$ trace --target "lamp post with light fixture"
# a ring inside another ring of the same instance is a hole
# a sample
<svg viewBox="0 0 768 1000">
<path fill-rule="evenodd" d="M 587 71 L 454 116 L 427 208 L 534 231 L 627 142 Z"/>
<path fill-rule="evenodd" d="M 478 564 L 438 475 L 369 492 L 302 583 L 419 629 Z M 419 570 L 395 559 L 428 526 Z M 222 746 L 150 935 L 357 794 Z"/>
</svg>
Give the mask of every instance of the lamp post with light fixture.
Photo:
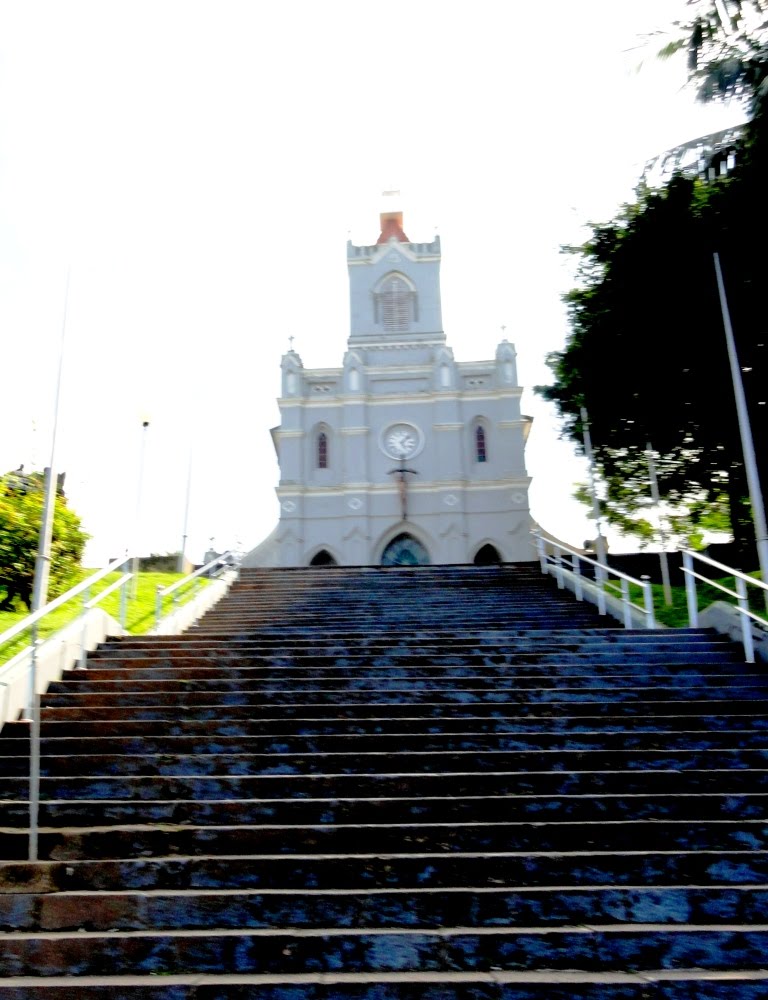
<svg viewBox="0 0 768 1000">
<path fill-rule="evenodd" d="M 759 565 L 762 580 L 768 583 L 768 530 L 763 499 L 755 453 L 754 444 L 738 358 L 718 252 L 713 257 L 734 393 L 746 474 L 751 504 Z M 766 605 L 768 608 L 768 591 L 766 597 Z"/>
<path fill-rule="evenodd" d="M 143 481 L 146 446 L 147 430 L 149 426 L 149 421 L 148 417 L 143 417 L 141 425 L 142 429 L 141 436 L 138 470 L 134 538 L 134 554 L 132 560 L 132 577 L 131 588 L 132 598 L 136 599 L 138 583 L 141 515 L 143 492 Z"/>
</svg>

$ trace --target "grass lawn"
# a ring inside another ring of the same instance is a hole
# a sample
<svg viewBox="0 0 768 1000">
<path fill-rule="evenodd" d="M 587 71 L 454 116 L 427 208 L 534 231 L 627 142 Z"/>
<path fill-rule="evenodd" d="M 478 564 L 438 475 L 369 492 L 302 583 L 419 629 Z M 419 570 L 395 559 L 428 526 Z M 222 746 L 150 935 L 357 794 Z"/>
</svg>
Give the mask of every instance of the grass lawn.
<svg viewBox="0 0 768 1000">
<path fill-rule="evenodd" d="M 672 586 L 672 605 L 665 604 L 662 584 L 652 584 L 655 617 L 657 621 L 669 627 L 688 627 L 689 621 L 685 588 L 681 586 Z M 722 601 L 735 606 L 736 600 L 714 587 L 696 580 L 698 609 L 702 611 L 716 601 Z M 766 618 L 766 608 L 762 589 L 748 585 L 748 594 L 751 610 L 762 617 Z M 640 588 L 630 586 L 630 596 L 633 602 L 643 606 L 643 597 Z M 735 577 L 723 577 L 715 581 L 735 592 Z M 760 573 L 749 574 L 760 580 Z"/>
<path fill-rule="evenodd" d="M 155 624 L 155 611 L 156 593 L 158 586 L 163 587 L 183 578 L 183 574 L 162 572 L 139 573 L 135 599 L 130 596 L 131 583 L 127 583 L 128 591 L 126 629 L 133 634 L 147 633 Z M 41 639 L 56 632 L 77 618 L 82 610 L 83 603 L 94 598 L 119 578 L 120 573 L 113 573 L 99 581 L 88 595 L 81 594 L 50 614 L 39 625 L 39 635 Z M 28 644 L 30 640 L 28 632 L 0 647 L 0 666 Z M 180 591 L 178 603 L 183 604 L 211 582 L 207 579 L 198 577 Z M 107 596 L 99 606 L 119 622 L 120 615 L 120 594 L 117 590 Z M 0 633 L 4 632 L 26 616 L 29 612 L 23 611 L 0 612 Z M 85 568 L 72 586 L 98 571 Z M 168 597 L 164 599 L 163 613 L 168 614 L 172 608 L 172 598 Z"/>
</svg>

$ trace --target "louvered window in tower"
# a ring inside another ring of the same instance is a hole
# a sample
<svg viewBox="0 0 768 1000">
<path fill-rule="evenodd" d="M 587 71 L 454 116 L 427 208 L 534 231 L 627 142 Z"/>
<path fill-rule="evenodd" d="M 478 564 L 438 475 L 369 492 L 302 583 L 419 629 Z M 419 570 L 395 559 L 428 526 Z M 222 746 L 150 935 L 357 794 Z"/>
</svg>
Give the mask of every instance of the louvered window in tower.
<svg viewBox="0 0 768 1000">
<path fill-rule="evenodd" d="M 378 311 L 380 319 L 385 331 L 392 332 L 405 332 L 409 330 L 414 310 L 414 294 L 404 280 L 398 276 L 394 275 L 385 280 L 380 289 L 378 296 Z"/>
</svg>

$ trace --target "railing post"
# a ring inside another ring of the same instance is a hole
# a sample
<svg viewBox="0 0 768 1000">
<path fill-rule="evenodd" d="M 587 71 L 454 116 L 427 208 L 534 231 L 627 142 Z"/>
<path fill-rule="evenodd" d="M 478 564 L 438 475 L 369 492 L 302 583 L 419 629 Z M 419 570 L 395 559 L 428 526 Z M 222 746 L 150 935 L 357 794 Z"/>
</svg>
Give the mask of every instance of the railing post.
<svg viewBox="0 0 768 1000">
<path fill-rule="evenodd" d="M 686 599 L 687 603 L 689 623 L 690 627 L 694 628 L 698 626 L 698 604 L 695 578 L 693 575 L 693 561 L 690 553 L 684 550 L 682 554 L 684 570 L 688 570 L 685 574 Z"/>
<path fill-rule="evenodd" d="M 562 559 L 559 548 L 555 548 L 554 556 L 555 562 L 555 573 L 558 589 L 564 589 L 564 581 L 562 563 Z"/>
<path fill-rule="evenodd" d="M 755 662 L 753 638 L 751 620 L 748 614 L 746 613 L 749 609 L 747 590 L 745 581 L 740 577 L 735 577 L 735 581 L 738 598 L 738 604 L 740 611 L 742 634 L 742 640 L 746 662 L 751 663 Z"/>
<path fill-rule="evenodd" d="M 78 669 L 85 670 L 86 668 L 87 648 L 86 650 L 87 640 L 87 612 L 83 611 L 83 620 L 81 634 L 80 652 L 78 662 Z"/>
<path fill-rule="evenodd" d="M 127 618 L 127 586 L 128 580 L 127 579 L 122 582 L 120 590 L 119 619 L 121 628 L 125 631 Z"/>
<path fill-rule="evenodd" d="M 627 579 L 621 576 L 620 581 L 621 596 L 623 607 L 624 628 L 629 629 L 632 627 L 632 622 L 630 600 L 629 583 Z"/>
<path fill-rule="evenodd" d="M 30 685 L 31 693 L 29 710 L 30 724 L 29 807 L 28 861 L 33 862 L 38 860 L 39 797 L 40 787 L 40 698 L 37 692 L 37 661 L 38 627 L 36 622 L 32 628 L 32 654 L 30 674 Z"/>
<path fill-rule="evenodd" d="M 536 536 L 536 544 L 540 565 L 541 571 L 543 574 L 547 574 L 547 558 L 543 538 L 540 536 Z"/>
<path fill-rule="evenodd" d="M 155 613 L 155 628 L 159 627 L 162 613 L 162 587 L 159 583 L 156 588 Z"/>
<path fill-rule="evenodd" d="M 582 579 L 580 565 L 580 560 L 578 556 L 574 556 L 572 562 L 572 567 L 575 579 L 574 582 L 574 590 L 575 596 L 578 601 L 583 601 L 583 596 Z"/>
<path fill-rule="evenodd" d="M 601 565 L 596 566 L 595 580 L 598 592 L 598 611 L 600 615 L 605 615 L 607 611 L 605 589 L 605 581 L 606 575 L 604 567 Z"/>
<path fill-rule="evenodd" d="M 646 577 L 642 577 L 643 596 L 646 620 L 646 627 L 650 629 L 656 629 L 656 624 L 654 610 L 653 592 L 650 580 Z"/>
</svg>

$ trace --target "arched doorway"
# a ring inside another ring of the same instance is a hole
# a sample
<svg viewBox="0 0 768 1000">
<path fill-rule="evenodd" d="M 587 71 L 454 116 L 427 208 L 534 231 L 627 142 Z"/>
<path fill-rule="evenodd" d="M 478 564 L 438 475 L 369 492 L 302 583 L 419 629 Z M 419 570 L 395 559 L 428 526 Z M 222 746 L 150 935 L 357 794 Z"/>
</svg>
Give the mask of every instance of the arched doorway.
<svg viewBox="0 0 768 1000">
<path fill-rule="evenodd" d="M 425 547 L 416 539 L 405 532 L 396 536 L 386 547 L 382 555 L 381 566 L 405 566 L 430 565 L 429 555 Z"/>
<path fill-rule="evenodd" d="M 475 555 L 473 561 L 474 565 L 478 566 L 499 565 L 502 561 L 501 556 L 493 544 L 487 543 L 480 548 Z"/>
<path fill-rule="evenodd" d="M 333 556 L 325 549 L 322 549 L 314 555 L 309 564 L 311 566 L 328 566 L 337 565 L 337 563 Z"/>
</svg>

